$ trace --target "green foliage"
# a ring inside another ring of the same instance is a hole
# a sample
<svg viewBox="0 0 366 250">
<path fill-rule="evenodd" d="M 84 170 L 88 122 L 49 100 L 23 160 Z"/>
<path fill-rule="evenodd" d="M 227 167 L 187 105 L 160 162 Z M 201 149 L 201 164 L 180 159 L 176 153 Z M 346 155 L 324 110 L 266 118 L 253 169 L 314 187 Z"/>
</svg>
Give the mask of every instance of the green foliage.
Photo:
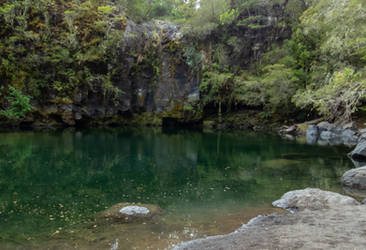
<svg viewBox="0 0 366 250">
<path fill-rule="evenodd" d="M 203 74 L 203 79 L 200 85 L 200 91 L 202 95 L 201 101 L 204 106 L 208 104 L 213 103 L 218 105 L 218 119 L 220 124 L 222 121 L 222 105 L 230 106 L 235 100 L 235 96 L 233 96 L 234 90 L 233 78 L 233 74 L 229 72 L 223 72 L 223 73 L 215 71 L 208 71 Z"/>
<path fill-rule="evenodd" d="M 14 119 L 19 119 L 25 116 L 26 114 L 34 109 L 30 104 L 30 101 L 31 97 L 24 95 L 21 91 L 17 89 L 12 86 L 9 86 L 9 94 L 5 96 L 5 100 L 6 99 L 8 103 L 8 107 L 6 109 L 0 110 L 0 115 L 7 117 L 5 118 Z"/>
<path fill-rule="evenodd" d="M 299 80 L 293 71 L 282 64 L 274 64 L 264 67 L 263 72 L 260 77 L 247 76 L 244 74 L 235 78 L 236 86 L 235 94 L 238 101 L 244 104 L 252 106 L 263 106 L 266 111 L 273 113 L 280 113 L 285 114 L 291 112 L 293 109 L 291 102 L 291 98 L 295 93 L 298 88 Z"/>
<path fill-rule="evenodd" d="M 0 26 L 3 19 L 6 30 L 0 38 L 0 74 L 5 85 L 12 85 L 28 93 L 41 102 L 44 102 L 45 94 L 49 91 L 56 94 L 56 99 L 67 99 L 72 100 L 76 89 L 96 90 L 107 86 L 108 92 L 112 89 L 107 81 L 119 74 L 117 69 L 119 64 L 113 57 L 122 46 L 123 38 L 123 31 L 126 19 L 124 13 L 117 10 L 116 6 L 107 1 L 72 1 L 62 2 L 54 0 L 24 1 L 13 1 L 0 6 Z M 97 77 L 102 74 L 104 79 L 95 86 L 89 86 L 88 79 L 93 76 Z M 11 14 L 22 18 L 12 19 Z"/>
<path fill-rule="evenodd" d="M 364 69 L 362 69 L 366 64 L 364 60 L 366 50 L 364 49 L 366 45 L 366 20 L 365 1 L 355 0 L 334 2 L 329 0 L 320 0 L 314 1 L 307 11 L 306 10 L 301 18 L 301 23 L 294 36 L 292 43 L 293 54 L 301 68 L 308 72 L 310 77 L 306 83 L 307 86 L 305 90 L 299 90 L 293 99 L 299 108 L 311 107 L 321 114 L 330 119 L 349 120 L 357 108 L 364 98 Z"/>
<path fill-rule="evenodd" d="M 304 91 L 300 91 L 294 96 L 294 100 L 297 105 L 303 108 L 310 105 L 323 115 L 330 119 L 350 120 L 352 115 L 358 108 L 361 103 L 366 100 L 366 72 L 364 71 L 357 72 L 351 68 L 345 68 L 341 71 L 335 72 L 331 77 L 328 84 L 316 89 L 309 88 Z"/>
<path fill-rule="evenodd" d="M 203 39 L 211 34 L 221 23 L 221 21 L 228 21 L 236 15 L 235 11 L 231 14 L 231 8 L 229 11 L 229 6 L 228 1 L 224 0 L 200 0 L 200 8 L 194 11 L 192 16 L 186 21 L 184 29 L 183 29 L 185 33 L 193 36 L 199 39 Z M 230 18 L 226 20 L 225 17 Z"/>
<path fill-rule="evenodd" d="M 221 114 L 221 106 L 229 107 L 238 105 L 259 107 L 267 114 L 292 112 L 293 106 L 290 99 L 301 109 L 311 108 L 328 117 L 350 119 L 351 115 L 363 101 L 364 68 L 366 64 L 366 6 L 363 0 L 334 1 L 330 0 L 305 1 L 301 0 L 201 0 L 197 9 L 197 1 L 171 0 L 141 0 L 89 1 L 71 0 L 67 1 L 49 0 L 0 1 L 0 76 L 4 86 L 15 86 L 19 91 L 29 94 L 41 102 L 48 102 L 48 93 L 54 93 L 57 100 L 72 100 L 76 91 L 102 92 L 105 103 L 117 105 L 123 96 L 124 86 L 115 87 L 114 82 L 122 83 L 122 77 L 134 76 L 142 70 L 150 69 L 152 73 L 151 81 L 156 83 L 161 71 L 160 61 L 162 49 L 170 48 L 169 53 L 177 55 L 177 60 L 183 58 L 192 71 L 190 77 L 202 78 L 201 87 L 202 105 L 218 105 Z M 174 41 L 160 46 L 164 42 L 159 30 L 139 34 L 125 30 L 128 18 L 138 22 L 144 22 L 159 18 L 172 20 L 182 24 L 182 30 L 186 37 L 182 44 Z M 126 58 L 132 58 L 134 63 L 131 72 L 125 68 Z M 292 29 L 292 38 L 285 41 Z M 135 44 L 138 40 L 146 42 Z M 183 53 L 178 49 L 183 48 Z"/>
<path fill-rule="evenodd" d="M 339 1 L 336 5 L 334 1 L 326 0 L 320 0 L 315 2 L 314 2 L 301 18 L 304 35 L 315 34 L 322 37 L 322 38 L 318 45 L 321 54 L 327 56 L 327 58 L 333 58 L 332 62 L 336 60 L 353 62 L 351 55 L 357 52 L 366 45 L 366 31 L 364 28 L 366 24 L 366 2 L 362 0 Z"/>
<path fill-rule="evenodd" d="M 232 83 L 233 73 L 222 73 L 215 71 L 204 72 L 202 82 L 200 85 L 200 90 L 204 95 L 202 100 L 203 104 L 207 104 L 211 102 L 217 103 L 230 102 L 231 100 L 230 94 L 232 93 Z"/>
<path fill-rule="evenodd" d="M 106 5 L 104 6 L 99 6 L 97 9 L 97 10 L 105 15 L 111 15 L 116 8 L 115 6 Z"/>
<path fill-rule="evenodd" d="M 201 67 L 202 58 L 201 55 L 193 45 L 191 45 L 184 48 L 184 57 L 186 58 L 186 62 L 189 67 L 195 72 L 199 72 Z"/>
<path fill-rule="evenodd" d="M 268 103 L 264 103 L 271 108 L 273 112 L 285 113 L 291 111 L 291 98 L 295 93 L 298 87 L 299 80 L 291 69 L 288 68 L 284 65 L 278 64 L 274 64 L 264 68 L 264 78 L 262 79 L 262 83 L 265 88 L 265 93 L 266 99 Z"/>
<path fill-rule="evenodd" d="M 236 9 L 230 9 L 232 10 L 228 10 L 219 15 L 220 23 L 222 25 L 227 25 L 232 23 L 236 20 L 239 15 L 239 11 Z"/>
</svg>

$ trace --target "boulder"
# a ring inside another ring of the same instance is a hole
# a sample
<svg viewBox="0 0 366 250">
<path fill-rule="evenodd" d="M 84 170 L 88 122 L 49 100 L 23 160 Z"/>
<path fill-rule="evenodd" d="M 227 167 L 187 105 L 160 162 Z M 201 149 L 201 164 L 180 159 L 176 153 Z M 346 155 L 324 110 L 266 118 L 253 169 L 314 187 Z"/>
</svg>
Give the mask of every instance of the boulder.
<svg viewBox="0 0 366 250">
<path fill-rule="evenodd" d="M 362 134 L 366 133 L 366 128 L 363 128 L 358 131 Z"/>
<path fill-rule="evenodd" d="M 341 138 L 338 133 L 333 132 L 329 131 L 324 131 L 320 133 L 320 137 L 318 141 L 319 144 L 322 145 L 339 145 L 343 143 L 343 142 Z"/>
<path fill-rule="evenodd" d="M 325 121 L 323 121 L 324 122 L 320 122 L 318 125 L 317 123 L 317 127 L 318 127 L 320 132 L 327 131 L 331 131 L 337 127 L 335 125 Z"/>
<path fill-rule="evenodd" d="M 320 134 L 320 139 L 327 141 L 335 140 L 338 137 L 337 134 L 334 133 L 330 131 L 322 131 Z"/>
<path fill-rule="evenodd" d="M 309 127 L 308 125 L 308 128 L 306 132 L 306 139 L 307 143 L 311 144 L 315 144 L 317 141 L 319 137 L 319 129 L 318 127 L 314 125 L 310 125 Z"/>
<path fill-rule="evenodd" d="M 351 152 L 349 154 L 350 157 L 358 161 L 362 161 L 366 160 L 366 140 L 362 140 L 362 141 L 358 143 L 355 149 Z"/>
<path fill-rule="evenodd" d="M 344 174 L 342 177 L 342 185 L 350 188 L 362 190 L 366 190 L 366 166 L 364 167 L 352 169 L 344 173 Z"/>
<path fill-rule="evenodd" d="M 343 189 L 347 195 L 351 195 L 350 196 L 362 199 L 365 199 L 366 197 L 366 190 L 362 190 L 348 187 L 344 186 Z"/>
<path fill-rule="evenodd" d="M 357 145 L 358 141 L 358 136 L 357 136 L 355 131 L 350 129 L 345 129 L 341 134 L 341 139 L 345 145 L 352 146 L 353 146 Z"/>
<path fill-rule="evenodd" d="M 358 168 L 366 166 L 366 161 L 359 161 L 355 160 L 352 158 L 350 158 L 351 162 L 354 164 L 355 168 Z"/>
<path fill-rule="evenodd" d="M 338 194 L 333 192 L 325 191 L 315 188 L 309 188 L 302 190 L 297 190 L 288 192 L 285 194 L 278 200 L 272 203 L 274 206 L 286 209 L 292 211 L 310 209 L 308 210 L 313 210 L 328 209 L 333 207 L 337 207 L 341 205 L 358 205 L 359 203 L 358 201 L 350 197 Z"/>
<path fill-rule="evenodd" d="M 157 218 L 161 216 L 162 210 L 158 206 L 150 204 L 118 203 L 110 208 L 101 212 L 96 215 L 97 222 L 104 223 L 136 223 L 149 221 Z"/>
<path fill-rule="evenodd" d="M 364 133 L 363 133 L 359 136 L 358 140 L 358 144 L 359 143 L 363 141 L 366 141 L 366 132 Z"/>
<path fill-rule="evenodd" d="M 342 126 L 342 129 L 346 130 L 349 129 L 356 129 L 357 127 L 355 123 L 356 122 L 350 122 Z"/>
</svg>

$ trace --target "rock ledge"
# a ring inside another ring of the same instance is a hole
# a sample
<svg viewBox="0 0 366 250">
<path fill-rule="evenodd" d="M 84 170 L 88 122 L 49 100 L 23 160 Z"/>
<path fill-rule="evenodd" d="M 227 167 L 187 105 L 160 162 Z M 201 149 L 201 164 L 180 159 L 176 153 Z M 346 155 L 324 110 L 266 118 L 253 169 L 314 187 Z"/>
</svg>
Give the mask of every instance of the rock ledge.
<svg viewBox="0 0 366 250">
<path fill-rule="evenodd" d="M 240 229 L 228 235 L 216 236 L 196 240 L 180 244 L 174 248 L 175 250 L 184 249 L 184 250 L 193 249 L 201 250 L 208 249 L 308 249 L 355 249 L 359 250 L 364 249 L 366 242 L 364 225 L 366 224 L 366 215 L 365 211 L 366 205 L 361 205 L 352 198 L 338 194 L 317 189 L 306 189 L 293 191 L 285 194 L 276 204 L 286 204 L 286 207 L 297 207 L 299 212 L 292 214 L 275 214 L 264 216 L 259 216 Z"/>
</svg>

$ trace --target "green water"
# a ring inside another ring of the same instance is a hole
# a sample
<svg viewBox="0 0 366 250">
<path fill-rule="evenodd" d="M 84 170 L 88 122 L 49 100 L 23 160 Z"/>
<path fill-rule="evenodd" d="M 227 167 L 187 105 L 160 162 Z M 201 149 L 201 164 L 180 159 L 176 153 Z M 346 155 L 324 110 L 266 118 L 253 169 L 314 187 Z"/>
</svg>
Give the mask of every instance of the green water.
<svg viewBox="0 0 366 250">
<path fill-rule="evenodd" d="M 165 133 L 160 130 L 111 129 L 55 132 L 30 132 L 0 133 L 0 249 L 71 249 L 110 249 L 113 244 L 120 249 L 153 249 L 169 247 L 181 241 L 211 235 L 226 233 L 234 230 L 257 214 L 272 212 L 271 202 L 290 190 L 308 187 L 314 187 L 341 192 L 340 176 L 353 166 L 346 156 L 347 148 L 311 146 L 301 143 L 282 140 L 276 136 L 247 132 L 206 133 L 179 131 Z M 161 221 L 136 224 L 114 224 L 101 227 L 90 223 L 95 214 L 119 202 L 139 202 L 159 205 L 165 212 Z"/>
</svg>

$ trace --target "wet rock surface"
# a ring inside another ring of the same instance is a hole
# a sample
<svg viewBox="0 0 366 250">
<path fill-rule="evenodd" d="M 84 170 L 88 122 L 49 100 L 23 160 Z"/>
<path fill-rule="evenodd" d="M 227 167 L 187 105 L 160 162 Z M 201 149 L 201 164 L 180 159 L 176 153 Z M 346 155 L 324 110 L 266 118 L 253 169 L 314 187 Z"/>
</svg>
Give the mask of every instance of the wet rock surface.
<svg viewBox="0 0 366 250">
<path fill-rule="evenodd" d="M 162 214 L 162 210 L 158 206 L 150 204 L 146 204 L 124 203 L 119 203 L 104 211 L 103 211 L 96 215 L 96 221 L 100 223 L 133 223 L 144 222 L 159 218 Z"/>
<path fill-rule="evenodd" d="M 296 191 L 299 199 L 305 198 L 312 201 L 320 195 L 323 203 L 327 203 L 329 205 L 317 207 L 314 211 L 312 202 L 304 203 L 303 210 L 293 214 L 274 214 L 266 216 L 259 216 L 233 233 L 227 235 L 210 237 L 203 239 L 196 240 L 178 245 L 173 249 L 282 249 L 364 249 L 366 242 L 364 226 L 366 223 L 365 205 L 361 205 L 357 202 L 349 202 L 348 197 L 333 193 L 320 190 L 310 190 L 304 189 L 301 195 L 301 190 Z M 342 198 L 338 203 L 334 197 Z M 328 196 L 331 201 L 326 201 Z"/>
</svg>

